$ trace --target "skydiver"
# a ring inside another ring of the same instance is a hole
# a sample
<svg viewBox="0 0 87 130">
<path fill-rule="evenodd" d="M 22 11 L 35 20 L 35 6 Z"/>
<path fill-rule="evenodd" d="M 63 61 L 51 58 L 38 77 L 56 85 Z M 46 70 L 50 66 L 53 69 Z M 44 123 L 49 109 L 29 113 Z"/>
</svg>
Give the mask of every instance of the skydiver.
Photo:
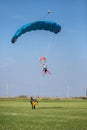
<svg viewBox="0 0 87 130">
<path fill-rule="evenodd" d="M 47 65 L 45 64 L 44 63 L 42 67 L 43 67 L 42 73 L 43 71 L 43 75 L 47 74 L 47 73 L 51 74 L 49 70 L 47 69 Z"/>
<path fill-rule="evenodd" d="M 34 100 L 31 96 L 30 100 L 31 106 L 32 104 L 32 109 L 36 109 L 35 108 L 38 104 L 38 102 L 35 98 Z"/>
</svg>

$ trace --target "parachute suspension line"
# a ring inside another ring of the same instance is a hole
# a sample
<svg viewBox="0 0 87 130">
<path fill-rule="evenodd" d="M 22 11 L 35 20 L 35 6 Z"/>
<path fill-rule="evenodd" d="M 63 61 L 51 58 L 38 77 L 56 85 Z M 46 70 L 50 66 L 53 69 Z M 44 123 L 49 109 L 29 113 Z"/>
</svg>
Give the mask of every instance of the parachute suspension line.
<svg viewBox="0 0 87 130">
<path fill-rule="evenodd" d="M 46 46 L 46 47 L 44 51 L 44 55 L 45 57 L 49 57 L 50 49 L 51 46 L 49 42 Z"/>
<path fill-rule="evenodd" d="M 45 50 L 43 51 L 45 52 L 44 55 L 46 57 L 48 57 L 50 48 L 50 44 L 49 42 L 46 46 Z M 48 10 L 42 20 L 46 20 L 49 16 L 51 14 L 51 10 Z"/>
</svg>

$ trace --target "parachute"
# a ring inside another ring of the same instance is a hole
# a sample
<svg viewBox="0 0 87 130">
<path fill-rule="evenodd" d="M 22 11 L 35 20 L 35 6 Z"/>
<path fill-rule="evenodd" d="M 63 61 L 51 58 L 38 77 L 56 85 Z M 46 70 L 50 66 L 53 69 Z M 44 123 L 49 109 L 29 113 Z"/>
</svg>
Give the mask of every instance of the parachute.
<svg viewBox="0 0 87 130">
<path fill-rule="evenodd" d="M 41 67 L 42 66 L 45 64 L 47 64 L 47 60 L 46 57 L 41 57 L 40 60 Z"/>
<path fill-rule="evenodd" d="M 37 22 L 32 22 L 24 25 L 18 29 L 14 35 L 11 40 L 12 43 L 15 43 L 18 37 L 27 32 L 38 30 L 44 30 L 49 31 L 56 34 L 60 32 L 61 30 L 61 26 L 58 24 L 54 22 L 50 21 L 35 21 Z"/>
<path fill-rule="evenodd" d="M 40 60 L 41 61 L 46 61 L 46 58 L 45 57 L 41 57 Z"/>
</svg>

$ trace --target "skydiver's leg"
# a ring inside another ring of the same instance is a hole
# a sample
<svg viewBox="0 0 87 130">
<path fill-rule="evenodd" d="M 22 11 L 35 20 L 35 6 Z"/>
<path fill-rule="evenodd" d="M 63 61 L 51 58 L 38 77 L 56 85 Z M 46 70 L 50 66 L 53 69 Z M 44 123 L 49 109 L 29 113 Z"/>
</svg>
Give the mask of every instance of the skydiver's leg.
<svg viewBox="0 0 87 130">
<path fill-rule="evenodd" d="M 50 74 L 52 73 L 48 70 L 46 71 Z"/>
<path fill-rule="evenodd" d="M 42 71 L 42 75 L 44 76 L 45 75 L 45 71 L 43 69 Z"/>
<path fill-rule="evenodd" d="M 33 110 L 33 106 L 32 104 L 32 108 Z"/>
</svg>

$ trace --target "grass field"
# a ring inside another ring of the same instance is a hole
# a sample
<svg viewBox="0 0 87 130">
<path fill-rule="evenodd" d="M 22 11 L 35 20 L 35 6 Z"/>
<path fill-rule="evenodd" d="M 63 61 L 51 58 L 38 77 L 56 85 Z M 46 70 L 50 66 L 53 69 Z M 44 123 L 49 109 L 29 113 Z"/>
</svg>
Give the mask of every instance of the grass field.
<svg viewBox="0 0 87 130">
<path fill-rule="evenodd" d="M 12 99 L 8 98 L 10 99 L 0 99 L 0 130 L 87 130 L 87 100 L 85 99 L 60 99 L 38 99 L 39 103 L 35 110 L 32 109 L 30 104 L 29 99 Z"/>
</svg>

